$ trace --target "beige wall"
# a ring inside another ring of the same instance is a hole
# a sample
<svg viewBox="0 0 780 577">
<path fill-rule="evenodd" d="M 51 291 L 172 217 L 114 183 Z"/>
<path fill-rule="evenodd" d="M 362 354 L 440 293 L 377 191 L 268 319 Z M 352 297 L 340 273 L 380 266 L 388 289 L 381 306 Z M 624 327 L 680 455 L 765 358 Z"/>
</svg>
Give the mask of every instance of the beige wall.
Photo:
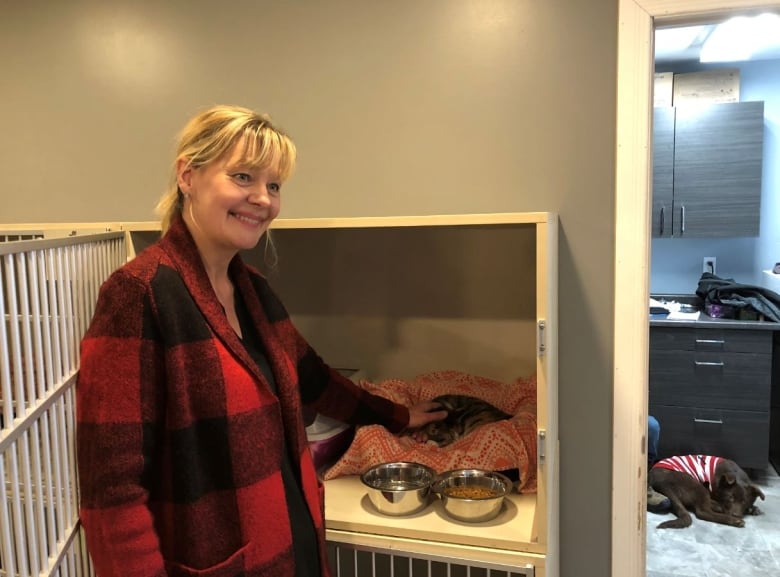
<svg viewBox="0 0 780 577">
<path fill-rule="evenodd" d="M 216 102 L 234 102 L 267 111 L 295 137 L 300 150 L 300 170 L 284 190 L 283 217 L 395 215 L 509 211 L 557 211 L 560 215 L 560 431 L 561 453 L 561 575 L 604 577 L 610 573 L 610 516 L 614 237 L 615 109 L 618 3 L 613 0 L 524 0 L 380 0 L 154 1 L 35 0 L 3 3 L 0 24 L 0 127 L 0 222 L 122 220 L 147 220 L 165 182 L 176 129 L 198 108 Z"/>
</svg>

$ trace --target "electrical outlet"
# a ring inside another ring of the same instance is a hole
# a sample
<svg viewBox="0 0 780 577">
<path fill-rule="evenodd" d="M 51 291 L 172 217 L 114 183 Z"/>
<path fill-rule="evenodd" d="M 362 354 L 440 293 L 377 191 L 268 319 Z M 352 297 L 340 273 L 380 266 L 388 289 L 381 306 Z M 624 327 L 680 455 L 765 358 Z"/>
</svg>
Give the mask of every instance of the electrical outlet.
<svg viewBox="0 0 780 577">
<path fill-rule="evenodd" d="M 702 268 L 702 272 L 713 273 L 711 274 L 716 274 L 716 263 L 717 259 L 713 256 L 714 257 L 703 257 Z"/>
</svg>

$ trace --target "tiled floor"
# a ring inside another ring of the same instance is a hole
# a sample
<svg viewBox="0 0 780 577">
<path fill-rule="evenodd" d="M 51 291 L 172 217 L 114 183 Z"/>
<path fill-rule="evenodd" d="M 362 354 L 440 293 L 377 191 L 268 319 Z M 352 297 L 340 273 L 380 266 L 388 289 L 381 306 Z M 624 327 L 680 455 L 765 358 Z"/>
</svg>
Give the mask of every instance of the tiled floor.
<svg viewBox="0 0 780 577">
<path fill-rule="evenodd" d="M 699 520 L 694 515 L 692 525 L 684 529 L 657 529 L 657 524 L 674 517 L 670 513 L 665 515 L 647 514 L 647 577 L 777 577 L 780 573 L 780 476 L 770 467 L 754 479 L 755 484 L 761 487 L 766 496 L 766 500 L 757 502 L 763 514 L 759 516 L 747 516 L 744 528 L 736 528 Z"/>
</svg>

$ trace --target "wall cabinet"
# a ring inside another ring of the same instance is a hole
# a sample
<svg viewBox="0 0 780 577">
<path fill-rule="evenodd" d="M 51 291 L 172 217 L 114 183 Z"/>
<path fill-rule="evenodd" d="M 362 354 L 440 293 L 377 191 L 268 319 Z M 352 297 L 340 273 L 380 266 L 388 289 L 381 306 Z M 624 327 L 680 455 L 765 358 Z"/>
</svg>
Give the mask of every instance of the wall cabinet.
<svg viewBox="0 0 780 577">
<path fill-rule="evenodd" d="M 759 232 L 763 141 L 763 102 L 738 102 L 701 105 L 689 105 L 654 109 L 653 140 L 653 202 L 652 229 L 654 237 L 684 237 L 697 238 L 758 236 Z"/>
<path fill-rule="evenodd" d="M 730 458 L 747 469 L 762 469 L 767 466 L 769 455 L 770 395 L 772 381 L 773 343 L 774 330 L 707 327 L 663 327 L 650 328 L 649 397 L 649 412 L 658 419 L 661 426 L 659 458 L 689 454 L 706 454 Z"/>
</svg>

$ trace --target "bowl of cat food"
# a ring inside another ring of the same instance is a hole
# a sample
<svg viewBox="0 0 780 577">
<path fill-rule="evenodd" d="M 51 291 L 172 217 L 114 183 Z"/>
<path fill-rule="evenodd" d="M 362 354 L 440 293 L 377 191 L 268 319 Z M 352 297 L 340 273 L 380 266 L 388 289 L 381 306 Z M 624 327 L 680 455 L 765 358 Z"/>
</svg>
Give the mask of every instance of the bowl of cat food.
<svg viewBox="0 0 780 577">
<path fill-rule="evenodd" d="M 458 469 L 442 473 L 433 484 L 432 490 L 439 495 L 442 502 L 443 509 L 448 516 L 456 520 L 475 523 L 488 521 L 494 519 L 501 511 L 505 496 L 510 493 L 512 486 L 511 480 L 503 474 L 497 472 L 478 469 Z"/>
<path fill-rule="evenodd" d="M 361 475 L 361 480 L 367 491 L 369 499 L 376 510 L 382 514 L 396 516 L 410 515 L 416 513 L 426 507 L 429 503 L 430 489 L 436 475 L 434 470 L 422 464 L 413 462 L 400 461 L 384 463 L 372 467 Z"/>
</svg>

